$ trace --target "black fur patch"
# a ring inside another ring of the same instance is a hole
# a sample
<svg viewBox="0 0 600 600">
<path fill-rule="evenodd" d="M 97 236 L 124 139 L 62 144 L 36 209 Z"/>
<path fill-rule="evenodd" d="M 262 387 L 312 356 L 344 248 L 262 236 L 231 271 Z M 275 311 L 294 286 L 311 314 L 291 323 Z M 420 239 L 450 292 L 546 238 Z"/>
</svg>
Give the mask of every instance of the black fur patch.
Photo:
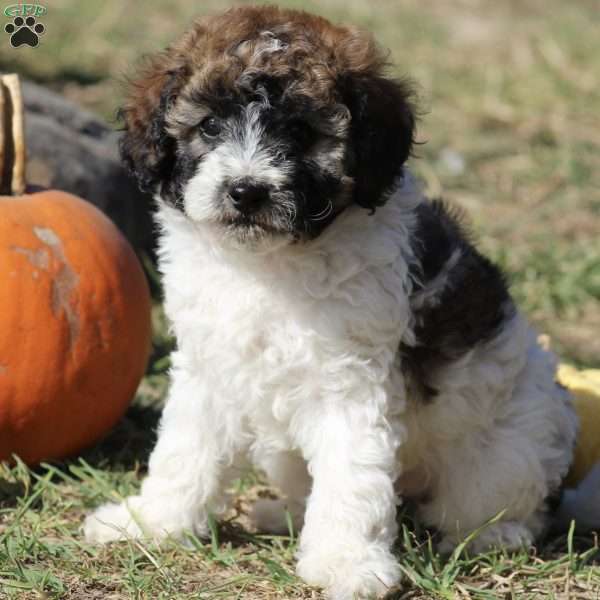
<svg viewBox="0 0 600 600">
<path fill-rule="evenodd" d="M 178 152 L 178 158 L 173 163 L 171 170 L 170 177 L 164 180 L 161 184 L 161 196 L 176 208 L 183 210 L 183 192 L 185 185 L 191 178 L 195 174 L 199 160 L 183 152 Z"/>
<path fill-rule="evenodd" d="M 411 86 L 405 81 L 396 81 L 381 77 L 362 77 L 354 76 L 341 83 L 341 94 L 352 115 L 351 130 L 351 149 L 347 158 L 349 174 L 355 179 L 354 200 L 358 205 L 374 210 L 385 203 L 398 177 L 402 174 L 403 166 L 410 154 L 414 141 L 416 121 L 415 96 Z"/>
<path fill-rule="evenodd" d="M 339 213 L 332 209 L 329 213 L 327 208 L 332 199 L 337 196 L 341 188 L 341 181 L 322 169 L 312 161 L 307 159 L 300 159 L 296 164 L 292 187 L 297 192 L 296 213 L 294 226 L 297 233 L 302 237 L 314 238 L 318 236 L 335 218 Z"/>
<path fill-rule="evenodd" d="M 134 135 L 125 124 L 125 135 L 120 139 L 119 146 L 121 158 L 128 170 L 137 180 L 141 190 L 147 192 L 154 192 L 156 187 L 167 180 L 171 175 L 174 164 L 174 157 L 175 141 L 167 133 L 165 129 L 165 116 L 173 101 L 181 72 L 174 72 L 166 74 L 164 86 L 160 93 L 157 104 L 152 115 L 144 126 L 138 126 Z M 128 110 L 120 109 L 117 114 L 117 119 L 127 123 Z"/>
<path fill-rule="evenodd" d="M 437 392 L 430 383 L 429 375 L 441 366 L 460 357 L 477 345 L 492 339 L 499 331 L 503 323 L 514 314 L 514 306 L 504 277 L 499 268 L 478 252 L 459 220 L 459 215 L 451 211 L 440 201 L 422 203 L 417 210 L 418 224 L 415 233 L 414 250 L 417 260 L 412 269 L 412 277 L 415 283 L 411 300 L 415 323 L 416 346 L 409 346 L 403 343 L 400 349 L 408 381 L 426 398 L 434 396 Z M 447 263 L 455 253 L 460 253 L 455 263 Z M 444 275 L 446 279 L 442 286 L 435 278 Z M 436 293 L 427 295 L 429 285 Z"/>
</svg>

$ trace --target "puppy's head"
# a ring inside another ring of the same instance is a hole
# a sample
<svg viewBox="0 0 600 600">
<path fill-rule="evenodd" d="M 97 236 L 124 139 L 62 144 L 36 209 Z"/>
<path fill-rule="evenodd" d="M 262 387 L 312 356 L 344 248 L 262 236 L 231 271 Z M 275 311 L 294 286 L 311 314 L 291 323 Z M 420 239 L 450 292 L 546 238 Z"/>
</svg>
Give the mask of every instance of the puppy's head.
<svg viewBox="0 0 600 600">
<path fill-rule="evenodd" d="M 244 7 L 199 20 L 183 38 L 160 54 L 150 58 L 142 75 L 133 81 L 121 114 L 126 128 L 121 147 L 124 160 L 144 188 L 159 193 L 164 200 L 182 209 L 191 220 L 213 223 L 242 241 L 285 235 L 292 241 L 316 236 L 352 202 L 370 210 L 384 203 L 411 150 L 415 122 L 410 89 L 403 83 L 382 76 L 385 59 L 370 36 L 355 29 L 335 26 L 320 17 L 271 7 Z"/>
</svg>

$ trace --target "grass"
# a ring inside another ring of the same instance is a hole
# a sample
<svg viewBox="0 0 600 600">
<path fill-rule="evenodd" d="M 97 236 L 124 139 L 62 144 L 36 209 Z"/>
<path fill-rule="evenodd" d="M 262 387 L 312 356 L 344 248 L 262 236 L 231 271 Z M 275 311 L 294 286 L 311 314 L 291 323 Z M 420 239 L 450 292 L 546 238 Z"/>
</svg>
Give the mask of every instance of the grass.
<svg viewBox="0 0 600 600">
<path fill-rule="evenodd" d="M 539 329 L 549 334 L 566 362 L 600 367 L 600 137 L 599 6 L 597 0 L 570 2 L 559 0 L 376 0 L 286 1 L 280 4 L 302 7 L 371 28 L 390 50 L 398 73 L 409 73 L 419 82 L 423 111 L 419 136 L 424 143 L 412 165 L 432 195 L 441 195 L 466 210 L 484 250 L 507 269 L 515 296 Z M 253 496 L 270 492 L 251 476 L 238 483 L 239 496 L 230 519 L 213 527 L 211 541 L 190 538 L 187 545 L 169 544 L 160 548 L 139 541 L 98 548 L 84 545 L 79 528 L 84 515 L 100 502 L 129 494 L 139 488 L 167 386 L 168 354 L 172 346 L 159 305 L 155 306 L 155 351 L 135 403 L 106 441 L 68 462 L 29 469 L 21 464 L 0 467 L 0 598 L 152 599 L 211 598 L 271 600 L 322 597 L 293 576 L 294 532 L 286 537 L 260 536 L 243 527 L 245 512 Z M 44 21 L 48 29 L 39 48 L 13 50 L 1 39 L 0 70 L 13 70 L 43 82 L 106 117 L 113 115 L 122 95 L 115 79 L 130 69 L 138 54 L 160 48 L 185 27 L 196 13 L 221 9 L 223 2 L 205 0 L 201 5 L 187 0 L 134 0 L 128 3 L 64 0 L 53 0 Z M 470 598 L 475 599 L 600 598 L 599 546 L 595 537 L 578 539 L 571 534 L 545 541 L 530 551 L 469 556 L 466 550 L 444 560 L 435 554 L 434 537 L 419 527 L 407 510 L 399 516 L 403 528 L 396 548 L 405 577 L 400 588 L 390 592 L 389 598 Z"/>
<path fill-rule="evenodd" d="M 220 524 L 212 523 L 210 540 L 200 540 L 190 534 L 185 545 L 170 542 L 160 547 L 145 541 L 124 542 L 105 547 L 89 546 L 83 543 L 79 529 L 84 514 L 101 500 L 117 500 L 138 490 L 141 469 L 137 463 L 129 464 L 135 455 L 143 461 L 147 455 L 139 448 L 130 447 L 124 454 L 121 443 L 132 440 L 131 427 L 139 430 L 140 438 L 147 438 L 144 417 L 133 412 L 101 446 L 66 464 L 44 465 L 33 471 L 20 463 L 12 468 L 0 467 L 0 597 L 8 599 L 153 599 L 196 598 L 200 600 L 245 598 L 265 600 L 276 599 L 317 599 L 321 594 L 297 580 L 293 573 L 293 559 L 296 542 L 295 531 L 286 536 L 269 536 L 254 534 L 241 527 L 238 521 L 252 498 L 267 491 L 250 481 L 237 484 L 238 499 L 230 518 Z M 495 552 L 470 557 L 461 545 L 449 559 L 443 559 L 435 553 L 432 537 L 415 522 L 407 509 L 399 518 L 402 530 L 396 548 L 404 576 L 402 585 L 388 593 L 387 600 L 439 598 L 466 598 L 477 599 L 598 598 L 600 591 L 600 570 L 594 565 L 599 555 L 597 539 L 577 539 L 572 534 L 548 541 L 537 549 L 513 554 Z"/>
</svg>

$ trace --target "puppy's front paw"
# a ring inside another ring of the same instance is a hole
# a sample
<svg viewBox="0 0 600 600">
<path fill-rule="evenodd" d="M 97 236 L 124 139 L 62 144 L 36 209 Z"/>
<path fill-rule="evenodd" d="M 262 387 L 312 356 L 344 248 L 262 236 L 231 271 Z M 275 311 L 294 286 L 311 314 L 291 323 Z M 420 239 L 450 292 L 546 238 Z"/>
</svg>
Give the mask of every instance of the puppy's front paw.
<svg viewBox="0 0 600 600">
<path fill-rule="evenodd" d="M 92 543 L 106 543 L 111 541 L 129 538 L 138 538 L 143 536 L 142 530 L 126 503 L 117 504 L 115 503 L 109 503 L 99 507 L 91 514 L 87 516 L 84 522 L 83 528 L 86 541 Z"/>
<path fill-rule="evenodd" d="M 308 584 L 324 588 L 327 596 L 331 600 L 363 600 L 377 598 L 383 595 L 399 581 L 401 572 L 398 561 L 383 545 L 371 544 L 361 548 L 352 549 L 341 547 L 326 553 L 320 551 L 307 553 L 300 557 L 297 567 L 297 574 Z"/>
<path fill-rule="evenodd" d="M 85 519 L 83 528 L 86 541 L 93 543 L 105 543 L 116 540 L 139 538 L 149 538 L 159 541 L 167 537 L 180 539 L 186 530 L 195 532 L 199 535 L 205 535 L 207 531 L 206 520 L 197 518 L 193 521 L 187 513 L 165 498 L 156 498 L 149 500 L 139 496 L 133 496 L 119 504 L 111 503 L 101 506 Z"/>
</svg>

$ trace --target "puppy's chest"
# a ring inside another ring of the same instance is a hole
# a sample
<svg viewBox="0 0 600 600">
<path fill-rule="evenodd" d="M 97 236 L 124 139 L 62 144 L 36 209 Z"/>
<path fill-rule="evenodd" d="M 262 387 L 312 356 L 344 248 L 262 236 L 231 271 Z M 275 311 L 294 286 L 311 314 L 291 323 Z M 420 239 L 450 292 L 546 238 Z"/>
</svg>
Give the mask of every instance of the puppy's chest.
<svg viewBox="0 0 600 600">
<path fill-rule="evenodd" d="M 206 265 L 202 273 L 190 278 L 190 287 L 168 295 L 167 309 L 175 327 L 179 345 L 185 351 L 193 351 L 203 362 L 230 366 L 236 371 L 235 380 L 254 389 L 271 387 L 278 381 L 291 386 L 297 378 L 310 376 L 345 357 L 352 356 L 364 361 L 386 349 L 396 349 L 407 320 L 405 297 L 399 287 L 394 294 L 389 282 L 384 286 L 373 270 L 367 270 L 324 290 L 311 288 L 302 278 L 302 274 L 287 273 L 278 277 L 258 278 L 251 274 L 233 271 L 221 265 Z M 198 286 L 199 281 L 210 282 L 210 285 Z"/>
<path fill-rule="evenodd" d="M 281 346 L 291 351 L 301 342 L 305 345 L 318 346 L 345 353 L 351 352 L 353 348 L 359 353 L 386 344 L 392 340 L 399 340 L 408 320 L 407 298 L 399 284 L 395 291 L 389 282 L 382 283 L 374 272 L 365 271 L 321 294 L 307 288 L 300 275 L 277 279 L 258 280 L 254 278 L 216 270 L 204 276 L 213 283 L 191 298 L 196 318 L 192 328 L 204 336 L 217 337 L 231 352 L 235 349 L 246 357 L 250 352 L 267 352 L 271 348 Z M 185 337 L 189 334 L 185 329 L 181 335 Z"/>
<path fill-rule="evenodd" d="M 188 262 L 186 269 L 180 270 L 181 260 L 171 266 L 178 268 L 177 279 L 170 277 L 170 269 L 165 269 L 168 315 L 173 322 L 180 350 L 186 357 L 193 357 L 195 376 L 209 377 L 219 402 L 229 402 L 235 410 L 244 412 L 253 431 L 285 432 L 285 423 L 291 423 L 299 410 L 348 395 L 368 382 L 382 382 L 386 380 L 409 319 L 408 302 L 404 287 L 403 271 L 394 264 L 350 264 L 346 269 L 327 257 L 322 260 L 312 261 L 308 268 L 296 269 L 280 260 L 253 271 L 225 261 Z"/>
<path fill-rule="evenodd" d="M 211 285 L 183 303 L 190 308 L 189 317 L 181 327 L 177 325 L 184 313 L 175 311 L 172 317 L 176 324 L 178 340 L 180 344 L 190 342 L 196 346 L 196 352 L 210 357 L 226 352 L 230 360 L 236 359 L 246 361 L 259 354 L 264 350 L 268 335 L 281 326 L 282 320 L 286 320 L 285 309 L 267 290 L 255 283 L 217 274 L 217 276 L 210 276 Z"/>
</svg>

